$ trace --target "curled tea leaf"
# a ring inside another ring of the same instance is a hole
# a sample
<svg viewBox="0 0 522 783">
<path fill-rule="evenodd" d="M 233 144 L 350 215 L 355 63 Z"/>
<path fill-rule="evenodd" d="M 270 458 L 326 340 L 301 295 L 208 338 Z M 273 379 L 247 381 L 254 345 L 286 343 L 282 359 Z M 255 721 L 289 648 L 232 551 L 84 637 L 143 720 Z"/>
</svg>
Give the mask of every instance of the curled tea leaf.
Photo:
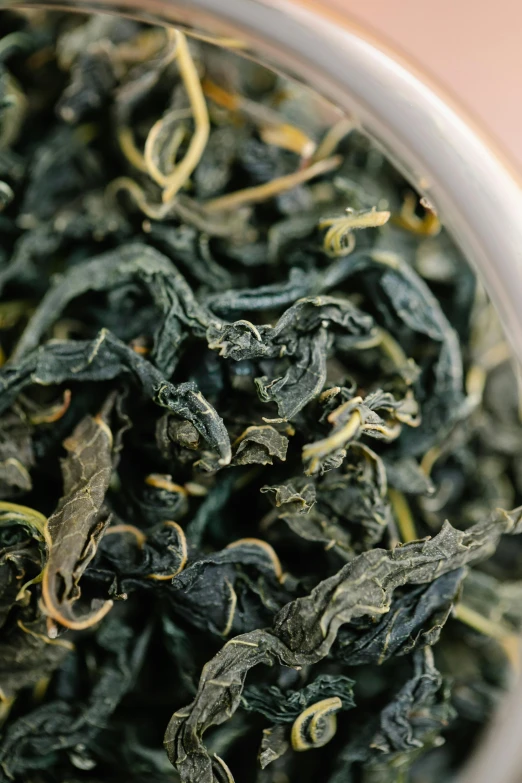
<svg viewBox="0 0 522 783">
<path fill-rule="evenodd" d="M 28 716 L 21 716 L 9 726 L 2 739 L 0 746 L 0 763 L 8 776 L 15 777 L 22 770 L 32 769 L 41 762 L 42 756 L 54 758 L 65 750 L 78 753 L 79 764 L 89 765 L 92 761 L 91 754 L 97 738 L 124 697 L 129 692 L 141 668 L 150 638 L 150 631 L 147 627 L 139 637 L 123 621 L 112 617 L 97 630 L 97 642 L 104 655 L 104 660 L 86 695 L 77 686 L 67 699 L 53 699 L 39 706 Z"/>
<path fill-rule="evenodd" d="M 380 391 L 371 393 L 364 401 L 361 397 L 355 397 L 345 402 L 328 415 L 327 420 L 333 427 L 332 434 L 327 438 L 312 444 L 306 444 L 303 448 L 303 462 L 307 465 L 306 473 L 310 475 L 326 469 L 332 464 L 331 460 L 338 457 L 341 462 L 346 455 L 345 446 L 350 442 L 359 438 L 362 434 L 379 439 L 389 441 L 395 440 L 400 434 L 402 423 L 415 427 L 419 425 L 418 407 L 414 399 L 409 395 L 397 402 L 391 394 Z"/>
<path fill-rule="evenodd" d="M 46 518 L 36 510 L 16 504 L 3 501 L 0 505 L 0 627 L 5 624 L 15 604 L 27 602 L 28 598 L 27 591 L 30 586 L 41 581 L 43 568 L 47 559 L 50 546 L 50 540 L 46 527 Z"/>
<path fill-rule="evenodd" d="M 328 783 L 338 783 L 352 779 L 351 772 L 362 769 L 364 775 L 386 779 L 390 771 L 406 774 L 415 760 L 423 751 L 441 746 L 445 740 L 441 734 L 455 714 L 449 699 L 448 684 L 435 667 L 431 650 L 427 648 L 414 655 L 414 674 L 395 694 L 390 702 L 369 725 L 363 725 L 341 752 L 333 775 Z"/>
<path fill-rule="evenodd" d="M 5 410 L 16 398 L 21 391 L 32 384 L 45 385 L 67 381 L 106 381 L 127 373 L 157 405 L 168 408 L 193 424 L 217 451 L 222 465 L 229 464 L 231 457 L 230 439 L 221 418 L 198 390 L 193 382 L 174 385 L 165 380 L 162 374 L 151 364 L 107 331 L 103 329 L 93 341 L 58 341 L 44 345 L 30 353 L 17 365 L 0 368 L 0 385 L 3 390 L 0 411 Z"/>
<path fill-rule="evenodd" d="M 50 639 L 47 632 L 46 618 L 41 615 L 34 616 L 30 609 L 26 609 L 16 622 L 2 629 L 2 638 L 0 642 L 0 688 L 4 697 L 17 694 L 21 689 L 33 685 L 43 678 L 48 677 L 59 667 L 74 649 L 73 643 L 65 638 Z"/>
<path fill-rule="evenodd" d="M 280 725 L 268 729 L 264 729 L 259 755 L 259 763 L 262 770 L 271 763 L 281 757 L 289 749 L 289 744 L 286 738 L 286 733 L 284 727 Z"/>
<path fill-rule="evenodd" d="M 122 592 L 131 591 L 132 580 L 147 579 L 159 582 L 172 580 L 183 570 L 187 561 L 187 545 L 185 535 L 181 527 L 173 521 L 166 521 L 144 533 L 131 525 L 120 524 L 107 528 L 100 543 L 98 563 L 103 572 L 103 561 L 108 561 L 117 571 L 117 575 Z"/>
<path fill-rule="evenodd" d="M 288 445 L 288 438 L 281 434 L 273 427 L 269 425 L 250 426 L 236 439 L 232 445 L 235 450 L 233 465 L 243 465 L 255 463 L 262 464 L 272 464 L 272 459 L 275 455 L 281 461 L 285 461 Z"/>
<path fill-rule="evenodd" d="M 106 422 L 99 416 L 84 419 L 64 444 L 69 456 L 62 463 L 64 494 L 57 508 L 46 522 L 46 533 L 50 540 L 49 556 L 42 576 L 42 594 L 45 610 L 49 616 L 66 627 L 80 630 L 94 624 L 104 617 L 112 606 L 112 601 L 93 600 L 89 611 L 78 616 L 74 606 L 80 595 L 79 580 L 95 554 L 98 543 L 109 521 L 100 515 L 112 471 L 112 434 Z"/>
<path fill-rule="evenodd" d="M 335 696 L 341 703 L 340 709 L 349 709 L 355 706 L 353 695 L 354 681 L 343 675 L 332 675 L 324 674 L 319 676 L 299 690 L 290 689 L 284 692 L 277 686 L 264 687 L 248 686 L 244 690 L 241 702 L 242 708 L 260 713 L 273 723 L 277 725 L 295 722 L 302 714 L 317 703 L 318 696 L 322 696 L 319 702 L 332 700 Z"/>
</svg>

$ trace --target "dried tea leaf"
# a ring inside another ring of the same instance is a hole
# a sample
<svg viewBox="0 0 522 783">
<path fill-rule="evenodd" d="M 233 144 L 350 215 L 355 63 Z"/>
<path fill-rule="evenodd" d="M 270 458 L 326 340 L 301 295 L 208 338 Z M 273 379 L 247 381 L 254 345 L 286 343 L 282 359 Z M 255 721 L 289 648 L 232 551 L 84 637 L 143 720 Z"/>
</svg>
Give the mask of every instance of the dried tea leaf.
<svg viewBox="0 0 522 783">
<path fill-rule="evenodd" d="M 503 534 L 518 534 L 522 526 L 521 509 L 516 509 L 510 514 L 502 512 L 464 532 L 458 531 L 447 522 L 438 535 L 430 540 L 408 544 L 391 551 L 374 549 L 360 555 L 342 568 L 336 575 L 319 584 L 310 595 L 287 604 L 277 615 L 272 630 L 256 630 L 230 640 L 215 658 L 208 662 L 193 704 L 173 714 L 165 735 L 165 748 L 184 781 L 214 781 L 213 766 L 200 737 L 209 726 L 227 719 L 239 705 L 245 677 L 249 670 L 260 663 L 271 664 L 277 661 L 288 666 L 300 666 L 317 662 L 328 654 L 342 625 L 367 614 L 376 616 L 388 612 L 394 590 L 407 584 L 421 584 L 431 581 L 434 577 L 490 556 Z"/>
<path fill-rule="evenodd" d="M 277 725 L 263 731 L 263 735 L 259 755 L 259 762 L 261 769 L 265 769 L 270 764 L 282 756 L 289 749 L 289 743 L 286 737 L 285 727 L 281 725 Z"/>
<path fill-rule="evenodd" d="M 187 545 L 185 535 L 181 527 L 173 521 L 166 521 L 144 532 L 130 524 L 117 524 L 107 528 L 99 544 L 95 565 L 96 573 L 91 573 L 91 578 L 95 578 L 110 585 L 109 592 L 117 597 L 128 593 L 147 584 L 153 587 L 155 583 L 169 582 L 183 570 L 187 561 Z"/>
<path fill-rule="evenodd" d="M 170 594 L 173 610 L 195 627 L 208 630 L 223 637 L 268 623 L 290 595 L 277 584 L 282 575 L 281 566 L 276 555 L 270 546 L 261 540 L 245 539 L 236 542 L 220 552 L 202 557 L 189 565 L 173 579 Z"/>
<path fill-rule="evenodd" d="M 410 589 L 401 596 L 393 599 L 389 612 L 377 621 L 353 623 L 340 629 L 332 654 L 348 665 L 380 664 L 394 656 L 408 654 L 412 649 L 435 645 L 459 595 L 465 575 L 465 569 L 457 569 L 435 579 L 433 582 Z"/>
<path fill-rule="evenodd" d="M 245 688 L 241 700 L 241 708 L 260 713 L 272 723 L 277 724 L 293 723 L 304 710 L 322 699 L 335 697 L 340 698 L 344 710 L 350 709 L 355 706 L 353 695 L 353 689 L 354 681 L 343 675 L 329 675 L 325 674 L 319 676 L 299 690 L 289 690 L 285 692 L 276 686 L 262 687 L 252 685 Z"/>
<path fill-rule="evenodd" d="M 112 458 L 113 436 L 106 421 L 100 415 L 95 418 L 89 417 L 83 420 L 63 444 L 69 455 L 62 461 L 63 483 L 63 495 L 55 511 L 47 520 L 46 533 L 50 540 L 49 556 L 43 572 L 42 583 L 42 595 L 46 613 L 62 625 L 78 630 L 91 626 L 105 616 L 112 606 L 112 601 L 93 600 L 89 611 L 77 614 L 74 605 L 81 595 L 79 581 L 95 554 L 98 543 L 108 523 L 101 513 L 112 471 Z"/>
<path fill-rule="evenodd" d="M 29 323 L 17 346 L 16 356 L 21 357 L 36 348 L 45 332 L 70 302 L 87 292 L 98 291 L 106 292 L 136 283 L 143 286 L 151 296 L 164 320 L 156 337 L 156 346 L 153 356 L 155 365 L 169 373 L 174 369 L 173 361 L 183 340 L 182 327 L 202 336 L 210 322 L 210 315 L 196 303 L 189 287 L 168 259 L 152 248 L 138 244 L 132 244 L 101 256 L 83 264 L 80 269 L 73 268 L 68 275 L 62 277 L 42 301 Z"/>
<path fill-rule="evenodd" d="M 344 402 L 327 416 L 327 420 L 332 426 L 332 433 L 326 438 L 314 443 L 306 444 L 303 449 L 303 461 L 307 467 L 305 471 L 309 476 L 339 466 L 346 454 L 346 445 L 364 435 L 381 440 L 393 441 L 400 435 L 402 423 L 415 428 L 420 424 L 417 403 L 408 395 L 402 400 L 396 400 L 392 394 L 378 390 L 368 395 L 364 401 L 359 395 Z M 332 463 L 332 456 L 341 459 Z"/>
<path fill-rule="evenodd" d="M 34 454 L 30 428 L 28 424 L 19 414 L 12 411 L 3 416 L 0 420 L 0 493 L 3 498 L 9 498 L 29 491 L 32 486 L 30 471 L 34 464 Z"/>
<path fill-rule="evenodd" d="M 261 464 L 273 464 L 273 457 L 277 457 L 281 461 L 285 461 L 288 445 L 288 438 L 278 432 L 274 427 L 267 425 L 261 426 L 250 426 L 237 438 L 232 447 L 236 447 L 232 464 L 236 465 Z"/>
<path fill-rule="evenodd" d="M 46 530 L 46 519 L 42 514 L 30 508 L 7 502 L 0 502 L 0 625 L 4 624 L 9 613 L 15 602 L 24 598 L 27 587 L 40 580 L 43 566 L 47 557 L 49 545 L 49 537 Z"/>
<path fill-rule="evenodd" d="M 313 297 L 300 300 L 283 314 L 274 327 L 269 326 L 257 327 L 247 321 L 239 321 L 225 326 L 221 324 L 211 324 L 206 332 L 210 349 L 219 350 L 220 356 L 238 361 L 249 359 L 266 359 L 265 367 L 271 366 L 273 374 L 256 378 L 256 385 L 259 397 L 264 402 L 277 402 L 279 416 L 284 419 L 291 419 L 309 402 L 321 393 L 326 380 L 326 365 L 328 354 L 333 342 L 329 329 L 338 330 L 349 338 L 354 346 L 374 335 L 374 323 L 371 317 L 361 312 L 348 301 L 339 300 L 332 297 Z"/>
<path fill-rule="evenodd" d="M 4 699 L 14 696 L 22 689 L 50 676 L 56 669 L 62 665 L 65 659 L 74 649 L 74 645 L 68 640 L 59 638 L 53 639 L 48 636 L 46 618 L 42 616 L 31 617 L 31 612 L 26 611 L 22 616 L 2 629 L 2 639 L 0 643 L 0 688 Z"/>
<path fill-rule="evenodd" d="M 3 398 L 0 404 L 0 410 L 5 410 L 23 389 L 32 384 L 45 385 L 67 381 L 106 381 L 128 372 L 132 378 L 157 405 L 171 409 L 181 417 L 189 420 L 219 453 L 221 464 L 229 464 L 231 456 L 229 437 L 222 420 L 191 381 L 175 386 L 168 382 L 156 368 L 105 330 L 102 330 L 94 341 L 66 341 L 49 343 L 27 355 L 17 367 L 8 365 L 0 370 L 0 383 L 3 389 Z"/>
<path fill-rule="evenodd" d="M 284 517 L 297 514 L 307 514 L 312 508 L 316 500 L 316 488 L 312 481 L 303 479 L 285 484 L 262 487 L 260 491 L 265 494 L 269 494 L 271 500 L 276 508 L 280 509 L 279 516 Z"/>
<path fill-rule="evenodd" d="M 414 655 L 414 674 L 395 695 L 388 705 L 381 711 L 374 725 L 363 728 L 362 736 L 356 738 L 341 751 L 338 771 L 330 779 L 330 783 L 352 780 L 353 767 L 361 766 L 367 776 L 386 781 L 397 780 L 396 774 L 407 775 L 412 763 L 422 750 L 440 746 L 444 741 L 440 734 L 454 716 L 454 711 L 449 701 L 448 687 L 434 665 L 431 650 L 427 649 Z"/>
<path fill-rule="evenodd" d="M 134 682 L 142 665 L 150 635 L 148 628 L 137 639 L 132 628 L 120 620 L 112 619 L 98 631 L 97 640 L 106 657 L 86 698 L 78 698 L 75 693 L 68 699 L 52 701 L 38 707 L 27 717 L 18 718 L 5 733 L 0 745 L 0 763 L 7 776 L 12 778 L 21 773 L 41 769 L 50 766 L 66 754 L 78 754 L 77 767 L 88 769 L 95 765 L 90 754 L 90 749 L 110 717 Z"/>
</svg>

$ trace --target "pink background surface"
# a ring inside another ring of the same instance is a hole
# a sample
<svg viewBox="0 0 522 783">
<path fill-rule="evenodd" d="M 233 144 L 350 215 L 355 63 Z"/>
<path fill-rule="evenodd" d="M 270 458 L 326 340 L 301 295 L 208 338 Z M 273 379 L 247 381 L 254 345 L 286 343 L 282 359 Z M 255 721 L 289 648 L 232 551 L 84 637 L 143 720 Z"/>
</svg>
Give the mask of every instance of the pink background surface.
<svg viewBox="0 0 522 783">
<path fill-rule="evenodd" d="M 499 144 L 522 173 L 522 0 L 416 0 L 322 0 L 323 4 L 349 16 L 417 64 L 455 98 Z"/>
</svg>

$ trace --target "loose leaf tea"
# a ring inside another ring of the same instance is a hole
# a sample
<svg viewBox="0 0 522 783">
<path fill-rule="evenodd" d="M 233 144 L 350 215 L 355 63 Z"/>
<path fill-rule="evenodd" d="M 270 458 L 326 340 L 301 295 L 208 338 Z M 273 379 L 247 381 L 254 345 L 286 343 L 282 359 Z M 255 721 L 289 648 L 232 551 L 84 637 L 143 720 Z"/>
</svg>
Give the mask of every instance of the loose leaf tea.
<svg viewBox="0 0 522 783">
<path fill-rule="evenodd" d="M 439 221 L 438 216 L 347 117 L 308 90 L 214 42 L 116 17 L 12 10 L 3 12 L 0 43 L 0 684 L 0 780 L 21 782 L 294 783 L 433 783 L 453 780 L 516 674 L 522 625 L 522 426 L 509 350 L 487 297 Z"/>
</svg>

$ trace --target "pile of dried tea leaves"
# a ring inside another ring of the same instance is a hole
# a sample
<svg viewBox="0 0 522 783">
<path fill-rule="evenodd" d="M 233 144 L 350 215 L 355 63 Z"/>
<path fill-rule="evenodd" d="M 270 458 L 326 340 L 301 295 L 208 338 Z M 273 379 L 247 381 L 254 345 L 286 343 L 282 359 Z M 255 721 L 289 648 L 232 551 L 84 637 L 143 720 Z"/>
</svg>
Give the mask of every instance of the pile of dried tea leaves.
<svg viewBox="0 0 522 783">
<path fill-rule="evenodd" d="M 432 783 L 452 780 L 516 673 L 522 597 L 522 531 L 522 427 L 509 351 L 487 298 L 442 227 L 432 206 L 419 198 L 379 151 L 344 116 L 305 89 L 212 43 L 116 17 L 5 11 L 0 20 L 0 333 L 0 780 L 32 783 L 128 782 L 171 783 Z"/>
</svg>

